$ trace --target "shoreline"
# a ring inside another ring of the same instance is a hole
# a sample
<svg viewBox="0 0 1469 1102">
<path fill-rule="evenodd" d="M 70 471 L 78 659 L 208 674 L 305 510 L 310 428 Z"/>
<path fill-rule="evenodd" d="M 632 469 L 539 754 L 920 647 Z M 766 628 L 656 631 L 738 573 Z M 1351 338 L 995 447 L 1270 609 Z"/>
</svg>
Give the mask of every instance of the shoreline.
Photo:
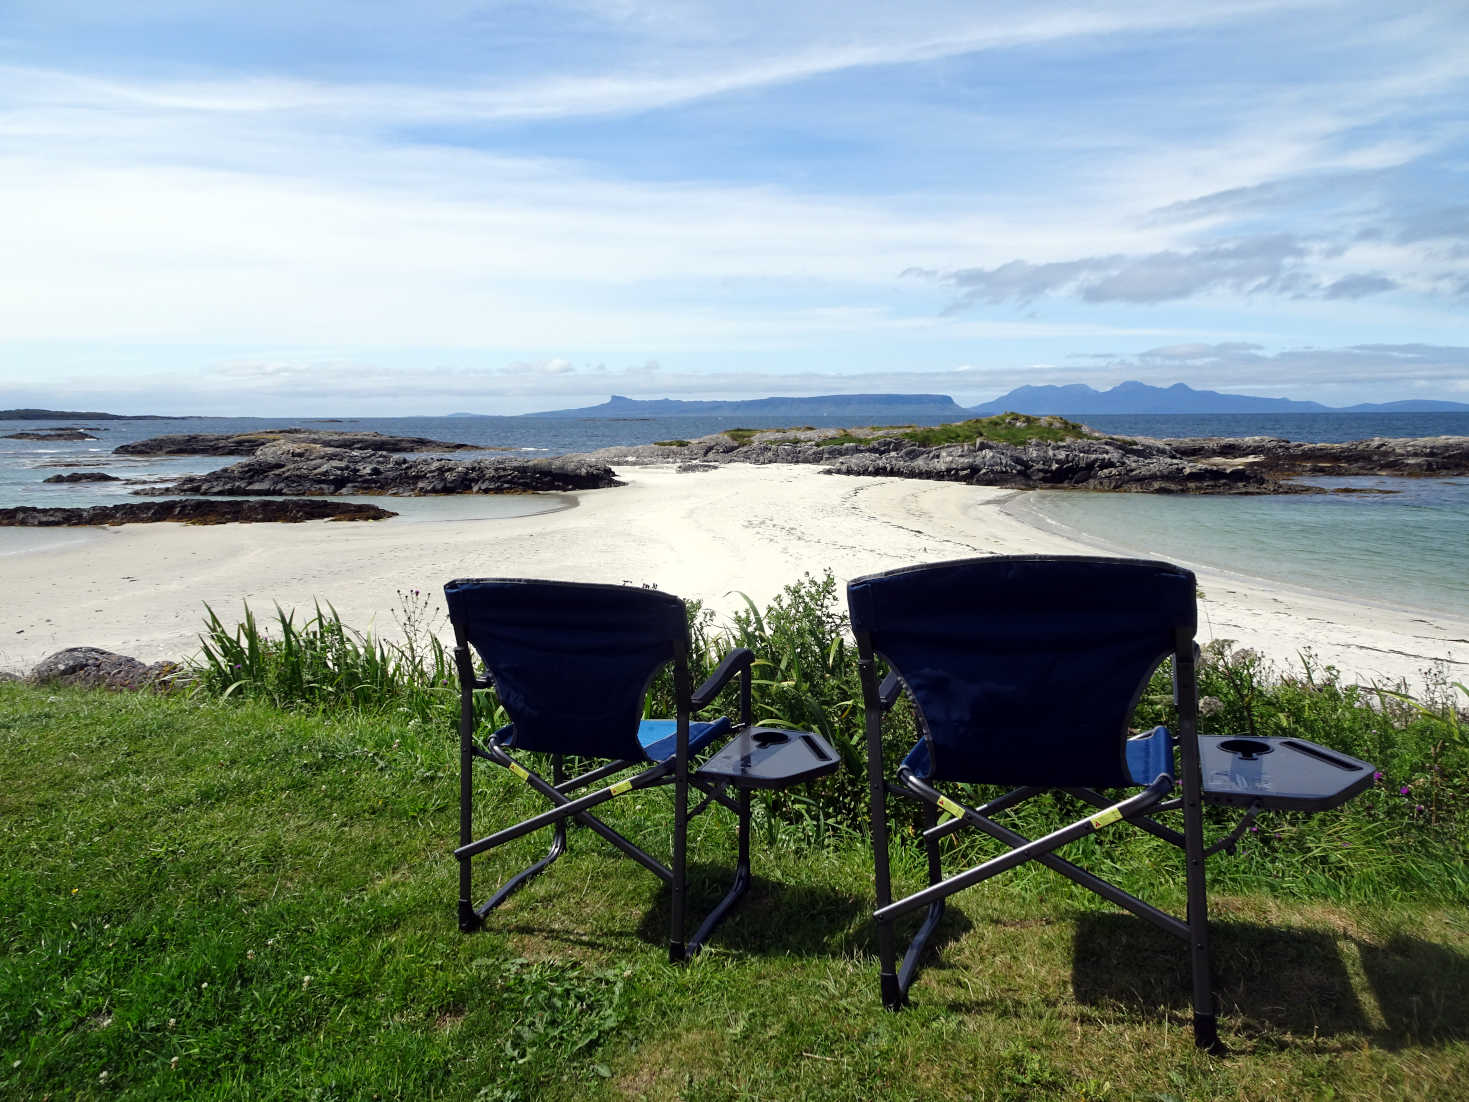
<svg viewBox="0 0 1469 1102">
<path fill-rule="evenodd" d="M 11 595 L 0 641 L 0 670 L 24 672 L 48 654 L 73 646 L 97 646 L 149 662 L 194 654 L 208 603 L 226 623 L 238 622 L 245 600 L 260 618 L 272 617 L 274 604 L 308 617 L 316 600 L 333 605 L 348 626 L 396 638 L 402 593 L 433 593 L 432 625 L 444 635 L 439 594 L 445 582 L 461 576 L 523 576 L 650 585 L 702 603 L 724 621 L 749 598 L 762 608 L 793 580 L 830 568 L 841 584 L 858 575 L 923 562 L 986 554 L 1089 554 L 1100 549 L 1081 535 L 1046 531 L 1005 507 L 1021 491 L 897 478 L 825 475 L 809 465 L 727 466 L 683 474 L 668 466 L 618 466 L 622 487 L 565 494 L 576 506 L 523 517 L 332 524 L 181 526 L 138 525 L 94 531 L 76 544 L 6 555 Z M 1280 671 L 1300 672 L 1299 651 L 1311 650 L 1319 664 L 1338 666 L 1344 679 L 1423 687 L 1428 668 L 1442 662 L 1451 680 L 1469 681 L 1469 615 L 1444 616 L 1399 606 L 1382 606 L 1192 564 L 1200 579 L 1199 643 L 1228 638 L 1268 656 Z"/>
</svg>

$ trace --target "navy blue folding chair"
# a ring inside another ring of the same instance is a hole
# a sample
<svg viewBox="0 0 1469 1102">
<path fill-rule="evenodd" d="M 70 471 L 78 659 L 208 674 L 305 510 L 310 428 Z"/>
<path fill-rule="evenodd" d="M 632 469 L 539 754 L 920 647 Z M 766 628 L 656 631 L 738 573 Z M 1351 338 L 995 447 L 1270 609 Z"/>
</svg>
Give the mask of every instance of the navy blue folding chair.
<svg viewBox="0 0 1469 1102">
<path fill-rule="evenodd" d="M 902 1005 L 950 894 L 1033 859 L 1186 941 L 1191 955 L 1194 1038 L 1202 1048 L 1218 1044 L 1210 968 L 1203 834 L 1195 675 L 1195 578 L 1189 571 L 1161 562 L 1080 557 L 998 556 L 896 570 L 856 579 L 847 587 L 851 619 L 858 644 L 865 703 L 877 900 L 876 917 L 883 1001 L 892 1009 Z M 1058 856 L 1058 847 L 1124 820 L 1184 849 L 1188 910 L 1181 920 Z M 886 798 L 893 792 L 922 802 L 929 885 L 901 899 L 892 899 Z M 1030 840 L 993 819 L 998 814 L 1050 789 L 1064 791 L 1093 806 L 1092 813 L 1041 838 Z M 1154 669 L 1172 657 L 1179 727 L 1129 739 L 1127 722 Z M 882 755 L 882 719 L 905 688 L 913 700 L 921 736 L 889 783 Z M 946 878 L 942 872 L 938 841 L 968 825 L 1011 847 L 1000 856 Z M 965 806 L 937 789 L 957 783 L 1015 786 L 1010 792 L 978 807 Z M 928 912 L 898 967 L 895 923 L 902 915 L 927 908 Z M 1151 819 L 1152 814 L 1182 808 L 1182 833 Z M 1099 790 L 1142 788 L 1122 799 L 1105 798 Z M 891 671 L 879 685 L 875 662 L 880 657 Z M 954 817 L 940 824 L 940 810 Z"/>
<path fill-rule="evenodd" d="M 740 726 L 749 727 L 752 653 L 742 648 L 729 654 L 699 688 L 690 690 L 689 634 L 684 603 L 674 596 L 647 588 L 517 579 L 459 579 L 445 586 L 461 695 L 459 897 L 459 924 L 466 931 L 477 928 L 491 911 L 566 851 L 568 821 L 589 829 L 672 886 L 669 958 L 677 961 L 698 950 L 749 884 L 749 792 L 733 797 L 710 785 L 700 806 L 689 812 L 690 758 L 735 729 L 727 718 L 695 723 L 690 715 L 708 706 L 737 675 L 740 679 Z M 717 802 L 737 812 L 739 853 L 734 886 L 686 945 L 685 936 L 687 826 L 689 819 Z M 664 864 L 592 813 L 592 809 L 626 793 L 663 785 L 674 788 L 674 825 L 671 866 Z M 553 805 L 550 810 L 483 837 L 475 836 L 473 764 L 477 758 L 509 770 Z M 474 903 L 471 859 L 486 851 L 546 827 L 553 831 L 548 854 L 504 883 L 486 902 Z M 676 702 L 674 718 L 643 719 L 645 695 L 655 675 L 671 662 Z M 479 740 L 474 692 L 494 687 L 511 723 Z M 549 781 L 511 753 L 525 751 L 550 755 L 552 774 Z M 565 758 L 600 760 L 590 771 L 566 778 Z M 475 670 L 471 648 L 485 665 L 483 676 Z"/>
</svg>

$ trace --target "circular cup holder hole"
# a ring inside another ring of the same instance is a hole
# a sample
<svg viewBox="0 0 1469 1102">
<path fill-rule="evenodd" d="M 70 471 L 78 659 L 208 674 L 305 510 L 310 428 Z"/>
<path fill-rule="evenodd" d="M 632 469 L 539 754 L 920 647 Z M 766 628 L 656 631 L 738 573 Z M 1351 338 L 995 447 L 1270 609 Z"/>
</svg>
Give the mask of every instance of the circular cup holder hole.
<svg viewBox="0 0 1469 1102">
<path fill-rule="evenodd" d="M 1253 760 L 1258 757 L 1273 752 L 1273 746 L 1261 740 L 1246 738 L 1234 738 L 1225 740 L 1219 744 L 1219 748 L 1227 752 L 1238 756 L 1243 760 Z"/>
<path fill-rule="evenodd" d="M 752 734 L 753 739 L 758 746 L 763 747 L 781 744 L 789 741 L 789 734 L 783 731 L 768 729 L 757 729 Z"/>
</svg>

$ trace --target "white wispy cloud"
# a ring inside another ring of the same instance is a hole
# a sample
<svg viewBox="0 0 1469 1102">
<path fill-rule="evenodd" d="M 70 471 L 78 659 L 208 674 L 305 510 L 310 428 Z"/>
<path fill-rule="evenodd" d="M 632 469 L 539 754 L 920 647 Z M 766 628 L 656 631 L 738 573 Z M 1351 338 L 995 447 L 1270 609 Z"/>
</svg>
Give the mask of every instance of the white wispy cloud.
<svg viewBox="0 0 1469 1102">
<path fill-rule="evenodd" d="M 400 369 L 354 370 L 477 351 L 500 385 L 580 385 L 588 363 L 664 364 L 658 385 L 706 385 L 752 355 L 790 370 L 737 376 L 767 385 L 869 374 L 879 361 L 944 374 L 957 363 L 1001 375 L 1074 369 L 1072 353 L 1248 338 L 1280 350 L 1318 339 L 1391 345 L 1413 336 L 1447 343 L 1469 288 L 1469 234 L 1461 198 L 1469 126 L 1464 14 L 1447 8 L 1403 14 L 1352 2 L 1035 3 L 815 4 L 578 2 L 542 7 L 431 0 L 408 15 L 397 5 L 261 5 L 209 14 L 181 1 L 19 7 L 12 38 L 0 40 L 0 334 L 29 348 L 0 368 L 0 385 L 57 377 L 44 348 L 113 346 L 117 373 L 183 344 L 244 349 L 253 393 L 305 394 L 314 386 L 391 386 Z"/>
</svg>

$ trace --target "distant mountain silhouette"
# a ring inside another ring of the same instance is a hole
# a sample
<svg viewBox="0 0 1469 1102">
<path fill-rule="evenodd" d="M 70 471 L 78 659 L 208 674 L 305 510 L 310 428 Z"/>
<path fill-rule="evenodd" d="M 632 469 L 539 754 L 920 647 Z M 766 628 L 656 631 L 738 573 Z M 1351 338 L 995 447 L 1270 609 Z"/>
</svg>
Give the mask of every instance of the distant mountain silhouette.
<svg viewBox="0 0 1469 1102">
<path fill-rule="evenodd" d="M 838 394 L 797 397 L 769 397 L 760 399 L 691 401 L 667 399 L 638 400 L 616 395 L 600 405 L 535 413 L 526 416 L 565 418 L 614 418 L 759 414 L 757 415 L 798 418 L 816 416 L 849 416 L 859 419 L 917 416 L 951 416 L 957 420 L 965 417 L 966 411 L 947 395 L 929 394 Z"/>
<path fill-rule="evenodd" d="M 1330 407 L 1318 402 L 1234 394 L 1194 389 L 1180 382 L 1168 387 L 1158 387 L 1136 381 L 1127 381 L 1101 392 L 1086 384 L 1022 386 L 994 400 L 969 408 L 969 413 L 985 416 L 1008 411 L 1035 414 L 1154 414 L 1372 412 L 1450 412 L 1469 411 L 1469 404 L 1421 400 L 1360 404 L 1348 407 Z"/>
<path fill-rule="evenodd" d="M 952 420 L 1008 412 L 1072 415 L 1107 414 L 1309 413 L 1332 412 L 1469 412 L 1469 404 L 1443 401 L 1412 400 L 1333 407 L 1317 402 L 1196 390 L 1180 382 L 1164 388 L 1130 380 L 1100 392 L 1086 384 L 1022 386 L 992 401 L 966 408 L 943 394 L 845 394 L 730 400 L 633 399 L 619 394 L 598 405 L 533 413 L 524 416 L 551 418 L 602 418 L 621 419 L 678 416 L 758 416 L 788 418 L 793 422 L 812 417 L 847 417 L 853 424 L 898 423 L 914 418 L 946 418 Z M 448 417 L 469 417 L 485 415 L 457 411 Z"/>
</svg>

